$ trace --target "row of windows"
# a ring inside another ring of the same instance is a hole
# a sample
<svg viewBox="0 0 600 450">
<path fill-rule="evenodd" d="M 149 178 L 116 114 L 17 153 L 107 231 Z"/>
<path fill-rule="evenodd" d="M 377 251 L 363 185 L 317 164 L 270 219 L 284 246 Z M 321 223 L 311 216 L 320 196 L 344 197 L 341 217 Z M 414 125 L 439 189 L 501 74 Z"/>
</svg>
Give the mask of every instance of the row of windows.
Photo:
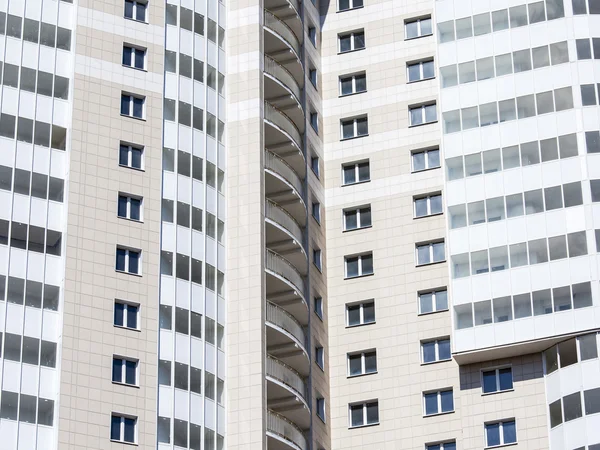
<svg viewBox="0 0 600 450">
<path fill-rule="evenodd" d="M 39 43 L 45 46 L 70 51 L 71 47 L 71 30 L 59 27 L 55 25 L 37 21 L 27 18 L 23 18 L 0 11 L 0 34 L 35 43 Z"/>
<path fill-rule="evenodd" d="M 37 338 L 8 333 L 4 333 L 3 358 L 7 360 L 34 365 L 40 365 L 44 367 L 55 368 L 56 366 L 57 344 L 50 341 L 41 340 Z M 0 341 L 2 337 L 2 333 L 0 333 Z"/>
<path fill-rule="evenodd" d="M 56 311 L 58 310 L 60 287 L 31 280 L 25 280 L 17 277 L 9 276 L 0 275 L 0 300 L 5 300 L 10 303 L 45 309 Z M 6 297 L 5 294 L 5 287 L 6 289 Z"/>
<path fill-rule="evenodd" d="M 179 53 L 179 74 L 190 79 L 203 83 L 204 81 L 204 62 L 181 53 Z M 207 63 L 206 68 L 207 72 L 206 77 L 206 84 L 214 90 L 218 90 L 219 94 L 224 95 L 225 81 L 225 76 L 216 69 Z M 177 73 L 177 52 L 165 50 L 165 72 Z"/>
<path fill-rule="evenodd" d="M 600 413 L 600 388 L 596 388 L 580 392 L 576 392 L 557 400 L 549 405 L 549 410 L 551 429 L 563 423 L 580 418 L 583 414 L 588 415 Z"/>
<path fill-rule="evenodd" d="M 201 445 L 202 435 L 201 426 L 190 422 L 188 432 L 188 422 L 178 419 L 173 419 L 173 437 L 171 438 L 171 418 L 158 416 L 158 421 L 157 438 L 159 443 L 171 444 L 171 439 L 174 445 L 179 447 L 188 448 L 191 450 L 201 450 Z M 204 449 L 210 449 L 215 448 L 215 432 L 205 427 L 204 442 Z M 216 450 L 224 450 L 224 437 L 216 433 Z"/>
<path fill-rule="evenodd" d="M 585 84 L 581 85 L 581 89 L 582 105 L 585 106 L 594 106 L 598 105 L 598 100 L 600 97 L 600 84 L 596 85 L 597 84 Z M 596 90 L 598 86 L 599 93 L 597 96 Z"/>
<path fill-rule="evenodd" d="M 545 0 L 523 5 L 515 6 L 508 9 L 504 9 L 480 14 L 446 22 L 438 23 L 438 30 L 440 43 L 448 42 L 487 34 L 504 30 L 511 28 L 516 28 L 548 20 L 552 20 L 564 17 L 565 14 L 564 9 L 563 0 Z"/>
<path fill-rule="evenodd" d="M 2 83 L 3 85 L 21 89 L 22 90 L 47 96 L 67 100 L 69 92 L 69 79 L 61 76 L 25 67 L 21 67 L 19 72 L 19 66 L 7 63 L 0 62 L 0 72 L 2 72 Z"/>
<path fill-rule="evenodd" d="M 518 319 L 549 314 L 556 312 L 582 308 L 591 306 L 593 302 L 590 282 L 576 284 L 547 289 L 510 296 L 455 306 L 456 321 L 455 325 L 457 329 L 463 329 L 495 323 L 500 323 Z"/>
<path fill-rule="evenodd" d="M 202 395 L 202 370 L 186 364 L 177 362 L 173 362 L 166 360 L 159 360 L 159 385 L 172 386 L 177 389 L 186 390 Z M 204 373 L 204 395 L 208 398 L 215 401 L 219 404 L 224 405 L 225 390 L 224 381 L 213 374 L 205 370 Z M 171 369 L 174 364 L 173 373 Z"/>
<path fill-rule="evenodd" d="M 175 332 L 202 339 L 202 315 L 186 309 L 185 308 L 175 307 L 175 313 L 174 328 Z M 224 337 L 224 327 L 208 316 L 204 316 L 205 324 L 204 334 L 206 342 L 216 346 L 220 349 L 223 349 Z M 159 309 L 159 328 L 167 330 L 173 330 L 173 307 L 169 305 L 161 305 Z"/>
<path fill-rule="evenodd" d="M 180 11 L 179 21 L 178 25 L 178 5 L 166 4 L 166 21 L 167 25 L 179 26 L 181 28 L 195 33 L 204 36 L 204 16 L 198 13 L 184 7 L 179 7 Z M 208 18 L 206 34 L 208 40 L 216 44 L 218 43 L 219 47 L 223 48 L 225 36 L 225 30 L 216 24 L 212 19 Z"/>
<path fill-rule="evenodd" d="M 572 0 L 572 4 L 573 10 L 574 15 L 587 14 L 600 14 L 600 0 Z"/>
<path fill-rule="evenodd" d="M 184 102 L 165 98 L 163 115 L 165 120 L 172 121 L 176 121 L 176 109 L 178 123 L 198 130 L 202 132 L 204 128 L 203 119 L 204 111 L 201 109 Z M 221 143 L 223 142 L 224 128 L 225 126 L 223 121 L 217 119 L 214 115 L 207 111 L 206 114 L 206 133 L 210 136 L 217 139 Z"/>
<path fill-rule="evenodd" d="M 62 234 L 61 232 L 23 223 L 0 220 L 0 244 L 9 245 L 10 239 L 10 246 L 16 248 L 57 256 L 61 256 L 62 246 Z"/>
<path fill-rule="evenodd" d="M 576 40 L 577 58 L 579 60 L 585 60 L 592 59 L 592 49 L 593 51 L 593 59 L 600 59 L 600 38 L 585 38 Z"/>
<path fill-rule="evenodd" d="M 182 150 L 177 150 L 177 166 L 176 170 L 177 174 L 192 178 L 199 181 L 203 181 L 203 159 Z M 223 193 L 225 176 L 225 172 L 210 161 L 206 161 L 206 182 L 208 186 L 217 189 L 218 192 Z M 165 147 L 163 150 L 163 161 L 162 159 L 163 170 L 171 172 L 175 172 L 175 150 Z"/>
<path fill-rule="evenodd" d="M 13 168 L 5 166 L 0 166 L 0 189 L 17 193 L 42 199 L 46 199 L 62 203 L 64 195 L 64 180 L 54 177 L 21 169 L 14 169 L 14 185 L 13 182 Z"/>
<path fill-rule="evenodd" d="M 2 390 L 0 404 L 0 418 L 41 425 L 49 426 L 53 426 L 54 412 L 54 401 L 29 395 L 16 393 L 8 391 Z"/>
<path fill-rule="evenodd" d="M 597 334 L 593 333 L 564 341 L 544 351 L 545 369 L 545 374 L 549 375 L 557 370 L 585 361 L 598 358 L 598 353 Z"/>
<path fill-rule="evenodd" d="M 66 150 L 67 132 L 66 128 L 56 125 L 47 123 L 22 117 L 16 117 L 10 114 L 0 113 L 0 136 L 12 139 L 15 139 L 15 129 L 17 129 L 17 133 L 16 137 L 18 141 L 30 143 L 59 150 Z"/>
</svg>

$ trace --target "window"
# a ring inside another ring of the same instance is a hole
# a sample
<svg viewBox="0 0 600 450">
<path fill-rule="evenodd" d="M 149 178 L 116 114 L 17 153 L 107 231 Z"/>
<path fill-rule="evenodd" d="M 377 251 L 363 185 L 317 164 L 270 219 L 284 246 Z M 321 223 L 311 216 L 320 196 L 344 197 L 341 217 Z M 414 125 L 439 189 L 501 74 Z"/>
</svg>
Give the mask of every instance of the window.
<svg viewBox="0 0 600 450">
<path fill-rule="evenodd" d="M 421 265 L 430 264 L 443 261 L 445 260 L 445 250 L 444 241 L 435 242 L 420 244 L 416 244 L 417 261 L 417 265 Z"/>
<path fill-rule="evenodd" d="M 113 413 L 111 417 L 111 440 L 132 443 L 136 443 L 136 433 L 137 419 L 136 417 L 120 415 Z"/>
<path fill-rule="evenodd" d="M 364 73 L 357 74 L 344 76 L 339 77 L 340 91 L 340 96 L 343 96 L 365 92 L 366 92 L 366 74 Z"/>
<path fill-rule="evenodd" d="M 122 94 L 121 99 L 121 115 L 123 115 L 140 119 L 144 119 L 145 98 L 128 94 Z"/>
<path fill-rule="evenodd" d="M 316 346 L 315 349 L 315 361 L 321 370 L 324 370 L 324 348 L 321 346 Z"/>
<path fill-rule="evenodd" d="M 128 45 L 123 45 L 123 54 L 122 65 L 138 69 L 145 69 L 146 49 L 135 47 Z"/>
<path fill-rule="evenodd" d="M 344 11 L 363 7 L 363 0 L 339 0 L 339 7 L 338 11 Z"/>
<path fill-rule="evenodd" d="M 434 363 L 434 362 L 451 360 L 450 339 L 448 338 L 435 339 L 437 340 L 423 341 L 421 343 L 421 355 L 423 364 Z"/>
<path fill-rule="evenodd" d="M 350 428 L 379 424 L 378 401 L 374 399 L 374 401 L 363 402 L 349 405 L 349 416 Z"/>
<path fill-rule="evenodd" d="M 325 399 L 321 397 L 317 397 L 316 400 L 316 407 L 317 405 L 316 412 L 317 416 L 324 422 L 325 422 Z"/>
<path fill-rule="evenodd" d="M 507 420 L 498 422 L 490 423 L 485 424 L 485 430 L 486 446 L 490 447 L 509 444 L 517 442 L 516 433 L 516 424 L 515 420 Z"/>
<path fill-rule="evenodd" d="M 316 133 L 318 134 L 318 113 L 314 112 L 310 112 L 310 122 L 311 126 Z"/>
<path fill-rule="evenodd" d="M 342 167 L 342 171 L 343 185 L 347 185 L 365 182 L 370 181 L 370 169 L 369 160 L 364 162 L 344 164 Z"/>
<path fill-rule="evenodd" d="M 143 148 L 121 142 L 119 150 L 119 165 L 125 167 L 137 169 L 142 169 L 143 161 Z"/>
<path fill-rule="evenodd" d="M 414 82 L 434 78 L 435 76 L 434 64 L 433 59 L 409 64 L 407 64 L 407 72 L 408 82 Z"/>
<path fill-rule="evenodd" d="M 146 16 L 147 2 L 134 1 L 130 0 L 125 0 L 125 8 L 124 17 L 130 19 L 142 22 L 146 22 Z"/>
<path fill-rule="evenodd" d="M 409 107 L 409 112 L 410 126 L 415 126 L 430 123 L 437 122 L 436 104 L 434 103 L 430 104 L 414 106 Z"/>
<path fill-rule="evenodd" d="M 342 140 L 365 136 L 368 135 L 368 118 L 366 117 L 362 117 L 350 119 L 345 119 L 341 120 L 341 130 Z"/>
<path fill-rule="evenodd" d="M 137 250 L 122 248 L 118 247 L 116 253 L 116 270 L 120 272 L 125 272 L 133 274 L 140 274 L 141 270 L 141 251 Z"/>
<path fill-rule="evenodd" d="M 321 272 L 322 272 L 322 253 L 320 249 L 313 249 L 313 262 L 317 269 Z"/>
<path fill-rule="evenodd" d="M 317 70 L 313 68 L 314 69 L 309 69 L 309 78 L 311 82 L 312 85 L 316 88 L 317 88 Z"/>
<path fill-rule="evenodd" d="M 416 197 L 413 199 L 414 207 L 414 217 L 416 218 L 428 216 L 442 213 L 442 197 L 441 193 L 437 194 L 434 194 L 423 197 Z"/>
<path fill-rule="evenodd" d="M 432 25 L 431 18 L 430 16 L 422 18 L 405 22 L 405 39 L 411 39 L 431 35 L 432 33 Z"/>
<path fill-rule="evenodd" d="M 347 354 L 348 374 L 349 377 L 376 373 L 377 369 L 376 350 Z"/>
<path fill-rule="evenodd" d="M 375 312 L 374 301 L 361 302 L 363 303 L 346 305 L 347 327 L 357 326 L 364 325 L 368 324 L 375 323 Z"/>
<path fill-rule="evenodd" d="M 453 389 L 448 389 L 434 392 L 429 392 L 423 393 L 423 399 L 424 415 L 427 416 L 450 412 L 454 412 L 453 393 Z"/>
<path fill-rule="evenodd" d="M 308 29 L 308 36 L 310 41 L 313 45 L 315 48 L 317 45 L 317 34 L 316 29 L 314 26 L 310 26 Z"/>
<path fill-rule="evenodd" d="M 365 41 L 364 30 L 353 32 L 345 34 L 338 35 L 339 47 L 339 53 L 344 53 L 359 50 L 365 49 Z"/>
<path fill-rule="evenodd" d="M 320 176 L 320 160 L 318 156 L 312 156 L 311 159 L 311 168 L 316 177 L 319 178 Z"/>
<path fill-rule="evenodd" d="M 125 218 L 137 221 L 142 221 L 142 198 L 121 194 L 118 198 L 118 217 Z"/>
<path fill-rule="evenodd" d="M 426 445 L 426 450 L 456 450 L 456 442 L 454 441 L 450 441 L 448 442 L 429 444 Z"/>
<path fill-rule="evenodd" d="M 133 329 L 138 329 L 138 323 L 139 305 L 136 305 L 119 301 L 115 301 L 114 310 L 114 324 L 115 326 Z"/>
<path fill-rule="evenodd" d="M 416 151 L 411 154 L 412 164 L 412 168 L 413 172 L 416 172 L 440 167 L 440 153 L 438 148 L 422 151 Z"/>
<path fill-rule="evenodd" d="M 419 314 L 426 314 L 436 312 L 444 311 L 448 310 L 448 297 L 446 289 L 439 290 L 422 292 L 418 293 L 419 307 Z"/>
<path fill-rule="evenodd" d="M 323 298 L 319 296 L 315 297 L 314 298 L 314 311 L 317 316 L 322 320 L 323 320 Z"/>
<path fill-rule="evenodd" d="M 353 256 L 349 256 L 345 257 L 345 278 L 353 278 L 362 276 L 373 275 L 373 257 L 372 253 L 367 253 L 361 255 Z"/>
<path fill-rule="evenodd" d="M 320 224 L 321 218 L 321 212 L 320 203 L 316 202 L 313 202 L 312 205 L 312 215 L 315 220 Z"/>
<path fill-rule="evenodd" d="M 137 373 L 138 361 L 126 359 L 118 357 L 113 357 L 112 376 L 112 381 L 118 383 L 122 383 L 132 385 L 137 385 Z"/>
<path fill-rule="evenodd" d="M 512 367 L 502 368 L 482 371 L 482 388 L 484 394 L 504 391 L 513 389 L 513 384 Z"/>
<path fill-rule="evenodd" d="M 343 211 L 343 221 L 344 231 L 349 231 L 358 229 L 371 227 L 372 224 L 371 219 L 371 207 L 369 206 L 362 207 L 349 209 Z"/>
</svg>

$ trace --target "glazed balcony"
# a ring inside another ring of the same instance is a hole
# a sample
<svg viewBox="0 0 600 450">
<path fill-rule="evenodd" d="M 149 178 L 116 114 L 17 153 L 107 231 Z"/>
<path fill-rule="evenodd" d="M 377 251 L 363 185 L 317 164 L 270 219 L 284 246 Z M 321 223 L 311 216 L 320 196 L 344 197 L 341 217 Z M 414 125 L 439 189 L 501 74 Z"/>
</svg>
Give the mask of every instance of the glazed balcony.
<svg viewBox="0 0 600 450">
<path fill-rule="evenodd" d="M 264 71 L 265 77 L 264 90 L 265 100 L 287 115 L 297 127 L 299 132 L 304 131 L 305 117 L 304 110 L 301 102 L 302 96 L 302 89 L 291 73 L 287 69 L 272 58 L 265 55 L 264 60 Z"/>
<path fill-rule="evenodd" d="M 304 184 L 297 172 L 285 161 L 280 157 L 269 151 L 265 151 L 264 159 L 265 171 L 265 193 L 267 198 L 275 202 L 292 216 L 293 219 L 300 224 L 305 224 L 307 217 L 307 209 L 305 199 Z"/>
<path fill-rule="evenodd" d="M 298 21 L 287 21 L 296 29 L 295 31 L 285 22 L 274 13 L 265 9 L 264 14 L 264 52 L 279 63 L 287 68 L 297 81 L 299 83 L 303 81 L 304 71 L 301 59 L 301 40 L 298 38 L 303 36 L 302 29 L 302 23 Z"/>
<path fill-rule="evenodd" d="M 310 369 L 309 359 L 306 347 L 307 345 L 307 339 L 304 327 L 299 322 L 293 315 L 281 307 L 267 300 L 266 307 L 267 352 L 292 368 L 302 376 L 307 376 Z"/>
<path fill-rule="evenodd" d="M 308 395 L 307 386 L 303 378 L 298 372 L 278 359 L 268 355 L 266 363 L 267 397 L 268 408 L 278 413 L 303 429 L 310 427 L 310 412 L 307 401 Z"/>
<path fill-rule="evenodd" d="M 267 199 L 265 205 L 266 239 L 267 248 L 272 250 L 283 256 L 303 275 L 307 275 L 307 265 L 308 261 L 305 249 L 306 248 L 303 229 L 297 221 L 284 209 L 276 203 Z"/>
<path fill-rule="evenodd" d="M 267 447 L 271 450 L 308 450 L 308 446 L 306 438 L 301 429 L 291 421 L 273 411 L 269 410 L 267 413 L 266 429 L 267 439 Z"/>
</svg>

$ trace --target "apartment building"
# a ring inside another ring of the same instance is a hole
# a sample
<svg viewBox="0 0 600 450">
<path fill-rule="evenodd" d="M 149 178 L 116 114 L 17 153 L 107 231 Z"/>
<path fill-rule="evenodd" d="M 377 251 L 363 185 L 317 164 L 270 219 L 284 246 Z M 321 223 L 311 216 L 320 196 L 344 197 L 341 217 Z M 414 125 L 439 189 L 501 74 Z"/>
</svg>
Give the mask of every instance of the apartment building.
<svg viewBox="0 0 600 450">
<path fill-rule="evenodd" d="M 600 58 L 600 0 L 335 0 L 170 0 L 158 4 L 150 0 L 7 0 L 0 3 L 0 427 L 0 448 L 13 449 L 225 449 L 317 450 L 374 449 L 454 450 L 516 446 L 523 449 L 594 450 L 600 449 L 600 293 L 598 259 L 600 244 Z"/>
</svg>

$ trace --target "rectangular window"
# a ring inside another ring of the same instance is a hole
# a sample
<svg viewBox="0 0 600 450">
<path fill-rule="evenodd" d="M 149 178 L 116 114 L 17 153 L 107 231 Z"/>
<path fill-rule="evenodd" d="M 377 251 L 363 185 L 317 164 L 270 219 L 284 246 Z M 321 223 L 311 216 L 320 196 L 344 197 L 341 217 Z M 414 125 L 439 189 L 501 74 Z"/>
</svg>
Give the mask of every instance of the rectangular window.
<svg viewBox="0 0 600 450">
<path fill-rule="evenodd" d="M 378 400 L 363 402 L 349 405 L 349 416 L 350 428 L 377 424 L 379 423 Z"/>
<path fill-rule="evenodd" d="M 349 256 L 345 257 L 345 278 L 354 278 L 373 274 L 373 257 L 372 253 L 367 253 L 361 255 L 353 256 Z"/>
<path fill-rule="evenodd" d="M 136 443 L 137 441 L 136 431 L 137 425 L 137 419 L 136 417 L 121 415 L 113 413 L 111 417 L 111 440 L 130 443 Z"/>
<path fill-rule="evenodd" d="M 341 140 L 354 138 L 368 135 L 368 118 L 366 117 L 362 117 L 350 119 L 341 119 Z"/>
<path fill-rule="evenodd" d="M 442 338 L 440 339 L 430 340 L 421 342 L 421 353 L 422 363 L 425 364 L 441 361 L 446 361 L 451 359 L 450 338 Z"/>
<path fill-rule="evenodd" d="M 133 385 L 138 385 L 138 378 L 137 374 L 138 366 L 138 361 L 136 360 L 125 359 L 120 357 L 113 357 L 112 376 L 112 381 L 118 383 Z"/>
<path fill-rule="evenodd" d="M 322 320 L 323 320 L 323 298 L 319 296 L 320 297 L 314 297 L 314 311 L 317 316 Z"/>
<path fill-rule="evenodd" d="M 315 349 L 315 361 L 319 368 L 324 371 L 324 348 L 321 346 L 316 346 Z"/>
<path fill-rule="evenodd" d="M 118 217 L 138 221 L 142 221 L 142 200 L 141 198 L 128 195 L 124 194 L 120 194 L 118 198 Z"/>
<path fill-rule="evenodd" d="M 321 272 L 322 272 L 322 253 L 320 249 L 313 249 L 313 262 L 317 269 Z"/>
<path fill-rule="evenodd" d="M 339 6 L 338 11 L 345 11 L 349 10 L 363 7 L 363 0 L 339 0 Z"/>
<path fill-rule="evenodd" d="M 121 99 L 121 115 L 137 118 L 139 119 L 143 119 L 145 114 L 145 97 L 136 96 L 128 94 L 122 94 Z"/>
<path fill-rule="evenodd" d="M 313 172 L 316 176 L 318 179 L 320 176 L 320 160 L 318 156 L 312 156 L 311 159 L 311 168 Z"/>
<path fill-rule="evenodd" d="M 365 182 L 370 181 L 370 168 L 369 161 L 364 162 L 345 164 L 342 167 L 342 171 L 343 185 L 347 185 Z"/>
<path fill-rule="evenodd" d="M 421 292 L 418 294 L 419 304 L 419 314 L 425 314 L 437 312 L 444 311 L 448 310 L 448 297 L 446 288 L 440 290 Z"/>
<path fill-rule="evenodd" d="M 426 450 L 455 450 L 457 449 L 455 441 L 448 441 L 450 442 L 435 443 L 426 445 Z"/>
<path fill-rule="evenodd" d="M 349 231 L 363 228 L 367 228 L 372 226 L 371 217 L 371 207 L 369 206 L 362 207 L 349 209 L 343 211 L 344 227 L 344 231 Z"/>
<path fill-rule="evenodd" d="M 453 394 L 453 389 L 448 389 L 439 391 L 423 393 L 423 401 L 424 415 L 426 416 L 452 412 L 454 411 Z"/>
<path fill-rule="evenodd" d="M 310 41 L 313 45 L 315 48 L 317 45 L 317 34 L 316 29 L 314 26 L 310 26 L 308 29 L 308 36 Z"/>
<path fill-rule="evenodd" d="M 349 377 L 377 373 L 377 368 L 376 351 L 374 350 L 356 353 L 347 354 L 347 368 Z"/>
<path fill-rule="evenodd" d="M 432 24 L 431 17 L 427 16 L 419 19 L 413 20 L 409 20 L 405 22 L 405 39 L 411 39 L 432 35 Z"/>
<path fill-rule="evenodd" d="M 146 22 L 146 15 L 147 3 L 142 1 L 125 0 L 125 8 L 124 17 L 130 19 L 142 22 Z"/>
<path fill-rule="evenodd" d="M 442 213 L 442 197 L 441 193 L 437 194 L 434 194 L 423 197 L 416 197 L 413 199 L 414 207 L 414 217 L 416 218 L 428 216 Z"/>
<path fill-rule="evenodd" d="M 359 31 L 343 34 L 338 35 L 339 49 L 339 53 L 344 53 L 359 50 L 365 49 L 365 36 L 363 30 L 359 30 Z"/>
<path fill-rule="evenodd" d="M 315 220 L 320 224 L 321 218 L 321 212 L 320 203 L 316 202 L 313 202 L 312 205 L 312 215 Z"/>
<path fill-rule="evenodd" d="M 485 432 L 486 446 L 490 447 L 515 443 L 517 442 L 516 431 L 516 424 L 515 420 L 507 420 L 498 422 L 490 423 L 485 424 Z"/>
<path fill-rule="evenodd" d="M 411 154 L 412 164 L 412 168 L 413 172 L 416 172 L 440 167 L 440 153 L 438 148 L 422 151 L 416 151 Z"/>
<path fill-rule="evenodd" d="M 133 329 L 138 329 L 138 323 L 139 305 L 115 301 L 114 310 L 114 324 L 115 326 Z"/>
<path fill-rule="evenodd" d="M 146 56 L 146 49 L 137 47 L 134 47 L 130 45 L 123 45 L 123 52 L 122 65 L 138 69 L 144 70 L 146 66 L 145 62 Z"/>
<path fill-rule="evenodd" d="M 482 371 L 482 388 L 484 394 L 505 391 L 513 389 L 513 382 L 512 367 L 502 368 Z"/>
<path fill-rule="evenodd" d="M 364 325 L 368 324 L 375 323 L 375 310 L 374 301 L 369 301 L 356 304 L 346 305 L 346 321 L 348 327 Z"/>
<path fill-rule="evenodd" d="M 143 166 L 143 147 L 139 147 L 121 142 L 119 150 L 119 164 L 120 166 L 132 168 L 141 170 Z"/>
<path fill-rule="evenodd" d="M 318 113 L 314 112 L 311 112 L 310 115 L 310 122 L 311 126 L 316 133 L 318 134 Z"/>
<path fill-rule="evenodd" d="M 407 64 L 407 78 L 409 83 L 434 78 L 435 76 L 434 64 L 433 59 L 409 64 Z"/>
<path fill-rule="evenodd" d="M 342 76 L 339 78 L 340 92 L 340 96 L 343 96 L 365 92 L 366 92 L 366 73 L 361 73 L 359 74 L 350 75 L 346 76 Z"/>
<path fill-rule="evenodd" d="M 436 104 L 430 104 L 414 106 L 409 107 L 409 116 L 410 126 L 415 126 L 430 123 L 436 122 L 437 120 Z"/>
<path fill-rule="evenodd" d="M 116 270 L 120 272 L 125 272 L 133 274 L 141 274 L 141 250 L 136 250 L 117 247 L 116 256 Z"/>
<path fill-rule="evenodd" d="M 316 400 L 316 407 L 317 405 L 316 413 L 319 418 L 324 422 L 325 422 L 325 416 L 326 418 L 325 411 L 325 399 L 321 397 L 317 397 Z"/>
<path fill-rule="evenodd" d="M 317 88 L 317 70 L 315 69 L 310 69 L 309 72 L 309 78 L 311 82 L 312 85 L 316 88 Z"/>
<path fill-rule="evenodd" d="M 416 244 L 416 249 L 417 265 L 422 265 L 440 262 L 445 260 L 445 248 L 444 241 L 435 242 L 420 244 Z"/>
</svg>

